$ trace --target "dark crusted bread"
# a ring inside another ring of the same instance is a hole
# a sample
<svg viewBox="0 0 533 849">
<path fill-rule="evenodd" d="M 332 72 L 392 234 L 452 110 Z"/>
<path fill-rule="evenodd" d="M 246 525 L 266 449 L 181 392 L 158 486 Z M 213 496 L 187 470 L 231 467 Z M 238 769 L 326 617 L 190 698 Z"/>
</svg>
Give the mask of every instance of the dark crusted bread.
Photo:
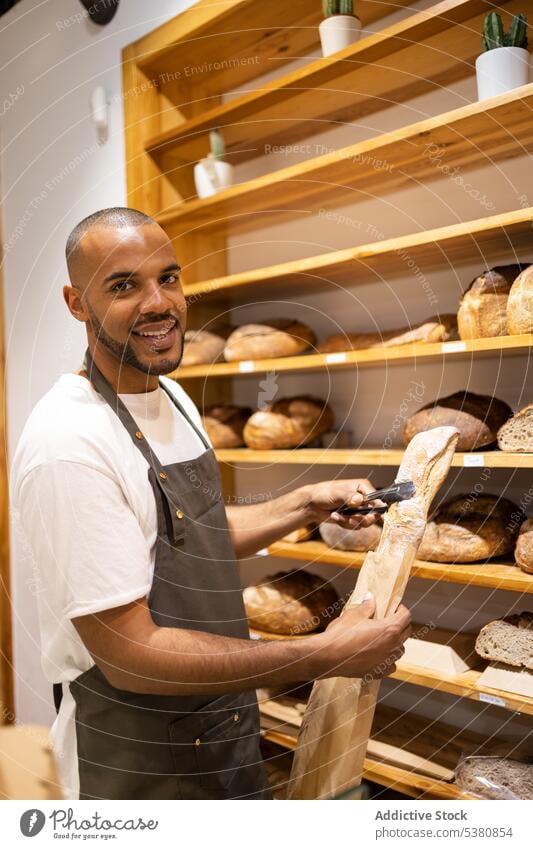
<svg viewBox="0 0 533 849">
<path fill-rule="evenodd" d="M 498 429 L 512 416 L 512 411 L 508 404 L 496 398 L 463 390 L 429 403 L 407 419 L 404 428 L 403 436 L 404 444 L 408 444 L 415 434 L 439 426 L 455 426 L 459 432 L 458 451 L 470 451 L 494 444 L 497 440 Z"/>
<path fill-rule="evenodd" d="M 533 613 L 525 612 L 519 615 L 515 614 L 500 620 L 495 620 L 483 626 L 476 640 L 475 649 L 480 656 L 491 661 L 503 663 L 516 667 L 529 669 L 533 671 Z"/>
<path fill-rule="evenodd" d="M 455 782 L 462 791 L 469 794 L 489 799 L 533 799 L 533 765 L 526 763 L 506 758 L 481 756 L 468 756 L 460 762 L 455 771 Z"/>
<path fill-rule="evenodd" d="M 244 425 L 252 413 L 252 408 L 242 407 L 230 404 L 224 405 L 213 405 L 205 409 L 202 419 L 205 428 L 214 449 L 239 447 L 244 445 L 243 434 Z"/>
<path fill-rule="evenodd" d="M 498 446 L 502 451 L 511 452 L 524 452 L 528 453 L 533 452 L 533 404 L 531 404 L 516 413 L 506 422 L 499 428 L 497 436 L 498 442 Z"/>
<path fill-rule="evenodd" d="M 243 325 L 234 330 L 227 340 L 224 350 L 224 356 L 227 361 L 253 360 L 271 357 L 279 357 L 296 355 L 306 350 L 316 342 L 316 337 L 313 331 L 306 325 L 296 320 L 290 319 L 274 319 L 264 322 Z"/>
<path fill-rule="evenodd" d="M 257 411 L 248 419 L 243 432 L 244 441 L 248 447 L 257 450 L 287 449 L 307 444 L 320 435 L 331 430 L 334 423 L 334 416 L 330 407 L 323 400 L 309 396 L 297 396 L 292 398 L 280 399 L 272 404 L 268 409 Z"/>
<path fill-rule="evenodd" d="M 469 563 L 511 553 L 514 549 L 516 539 L 523 516 L 519 508 L 509 500 L 492 495 L 470 495 L 457 496 L 443 503 L 431 516 L 427 524 L 417 555 L 419 559 L 435 562 L 454 563 Z"/>
<path fill-rule="evenodd" d="M 521 525 L 516 543 L 515 552 L 515 560 L 518 566 L 524 571 L 533 575 L 533 518 L 529 518 Z"/>
<path fill-rule="evenodd" d="M 369 526 L 351 530 L 343 528 L 330 522 L 324 522 L 319 527 L 320 534 L 324 542 L 330 547 L 335 549 L 362 552 L 371 551 L 375 550 L 379 542 L 382 531 L 382 527 L 381 523 L 375 523 Z"/>
<path fill-rule="evenodd" d="M 259 585 L 246 587 L 243 592 L 244 603 L 250 626 L 259 630 L 276 634 L 294 636 L 314 631 L 326 625 L 340 613 L 341 605 L 334 587 L 319 576 L 300 569 L 289 572 L 280 572 L 265 578 Z"/>
<path fill-rule="evenodd" d="M 462 339 L 507 335 L 507 303 L 512 284 L 520 273 L 527 265 L 514 264 L 498 267 L 485 271 L 474 279 L 462 297 L 457 316 L 459 334 Z"/>
</svg>

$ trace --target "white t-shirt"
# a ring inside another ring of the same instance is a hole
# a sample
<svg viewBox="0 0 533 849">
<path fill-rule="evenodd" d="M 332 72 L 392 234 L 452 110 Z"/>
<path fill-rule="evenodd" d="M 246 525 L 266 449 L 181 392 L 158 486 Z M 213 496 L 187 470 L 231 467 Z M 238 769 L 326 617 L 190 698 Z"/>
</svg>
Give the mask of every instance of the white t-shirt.
<svg viewBox="0 0 533 849">
<path fill-rule="evenodd" d="M 157 535 L 156 504 L 148 478 L 148 464 L 117 416 L 86 378 L 75 374 L 64 374 L 32 410 L 18 444 L 11 471 L 12 502 L 17 531 L 25 537 L 33 557 L 31 582 L 37 598 L 40 624 L 42 667 L 49 682 L 70 682 L 94 664 L 70 619 L 116 607 L 147 596 L 151 587 Z M 206 450 L 202 440 L 160 387 L 152 392 L 120 396 L 163 466 L 196 458 Z M 63 701 L 51 734 L 67 799 L 80 798 L 74 719 L 75 705 L 68 686 L 63 686 Z M 204 435 L 198 410 L 182 388 L 172 379 L 160 378 Z"/>
</svg>

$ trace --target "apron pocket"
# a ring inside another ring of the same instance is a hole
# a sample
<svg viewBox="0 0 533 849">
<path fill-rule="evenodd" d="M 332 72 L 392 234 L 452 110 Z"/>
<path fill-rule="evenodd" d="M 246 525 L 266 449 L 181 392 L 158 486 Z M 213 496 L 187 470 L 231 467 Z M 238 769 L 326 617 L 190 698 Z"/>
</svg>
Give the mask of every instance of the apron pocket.
<svg viewBox="0 0 533 849">
<path fill-rule="evenodd" d="M 233 707 L 211 717 L 201 711 L 185 720 L 178 720 L 170 724 L 169 731 L 177 776 L 200 786 L 211 793 L 223 793 L 229 789 L 243 763 L 251 754 L 255 754 L 257 733 L 254 708 L 249 706 L 243 707 L 238 703 Z M 205 721 L 211 719 L 211 724 Z"/>
</svg>

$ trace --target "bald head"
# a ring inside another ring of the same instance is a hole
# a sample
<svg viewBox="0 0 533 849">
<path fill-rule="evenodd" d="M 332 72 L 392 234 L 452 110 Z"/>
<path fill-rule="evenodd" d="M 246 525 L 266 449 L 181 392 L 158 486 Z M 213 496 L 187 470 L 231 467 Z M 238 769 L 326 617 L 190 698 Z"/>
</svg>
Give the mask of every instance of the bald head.
<svg viewBox="0 0 533 849">
<path fill-rule="evenodd" d="M 149 225 L 159 227 L 154 219 L 142 212 L 133 208 L 121 207 L 113 207 L 100 210 L 93 213 L 80 221 L 71 232 L 66 242 L 66 261 L 70 279 L 72 284 L 82 282 L 78 277 L 82 262 L 84 237 L 97 228 L 114 230 L 123 228 Z"/>
</svg>

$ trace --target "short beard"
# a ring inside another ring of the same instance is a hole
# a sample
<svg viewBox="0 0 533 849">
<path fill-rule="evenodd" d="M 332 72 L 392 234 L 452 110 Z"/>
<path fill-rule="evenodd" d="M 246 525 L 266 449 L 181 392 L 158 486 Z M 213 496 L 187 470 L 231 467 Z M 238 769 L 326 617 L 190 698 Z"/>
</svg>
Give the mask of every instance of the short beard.
<svg viewBox="0 0 533 849">
<path fill-rule="evenodd" d="M 87 309 L 89 313 L 92 329 L 95 336 L 96 343 L 106 349 L 116 359 L 122 364 L 128 365 L 145 374 L 158 375 L 166 375 L 176 370 L 181 362 L 183 354 L 183 335 L 180 353 L 178 359 L 164 359 L 155 366 L 143 363 L 136 355 L 129 341 L 124 343 L 120 343 L 110 337 L 101 325 L 91 307 L 87 303 Z M 179 323 L 175 326 L 181 331 Z"/>
</svg>

